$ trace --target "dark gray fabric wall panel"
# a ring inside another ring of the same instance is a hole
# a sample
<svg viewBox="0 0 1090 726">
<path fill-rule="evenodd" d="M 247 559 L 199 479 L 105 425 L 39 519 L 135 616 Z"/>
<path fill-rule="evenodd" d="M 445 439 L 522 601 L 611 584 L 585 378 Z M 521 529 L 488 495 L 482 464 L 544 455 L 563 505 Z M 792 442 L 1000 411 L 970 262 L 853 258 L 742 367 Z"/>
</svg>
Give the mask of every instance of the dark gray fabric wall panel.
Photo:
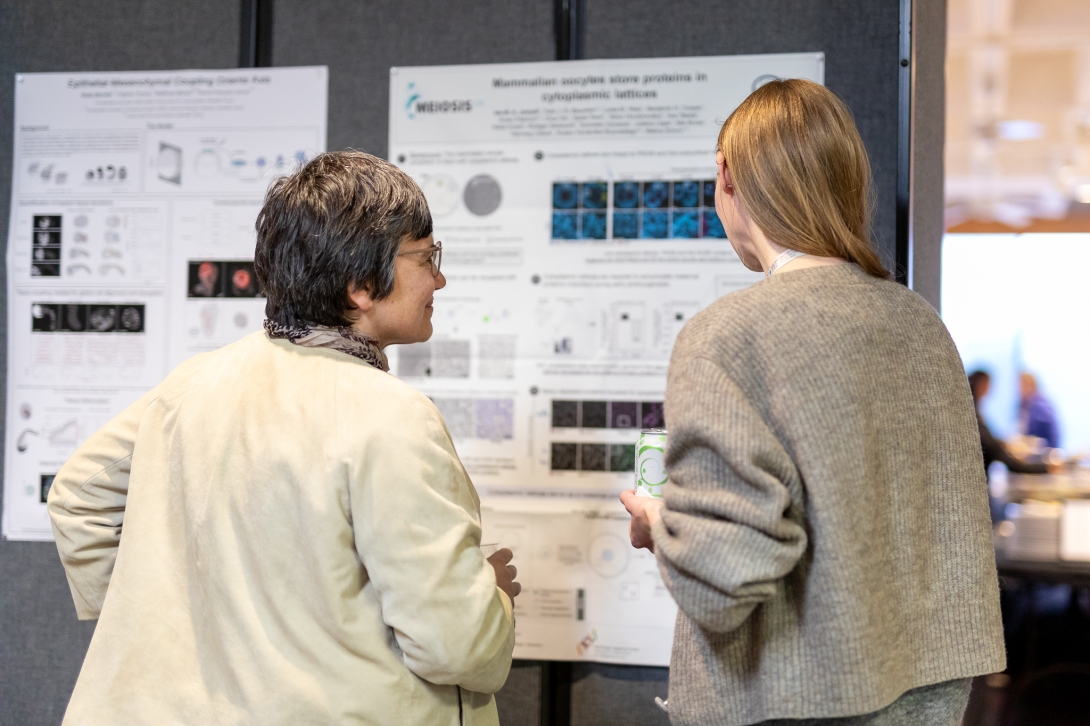
<svg viewBox="0 0 1090 726">
<path fill-rule="evenodd" d="M 668 668 L 638 668 L 600 664 L 576 664 L 573 669 L 571 726 L 668 726 L 669 718 L 653 701 L 656 696 L 666 699 L 668 683 Z"/>
<path fill-rule="evenodd" d="M 515 660 L 506 684 L 495 696 L 501 724 L 508 726 L 539 726 L 540 722 L 542 679 L 542 664 L 538 662 Z"/>
<path fill-rule="evenodd" d="M 851 109 L 869 153 L 874 170 L 877 199 L 874 233 L 888 266 L 894 260 L 896 200 L 899 3 L 895 0 L 820 0 L 677 0 L 665 5 L 654 0 L 587 0 L 587 58 L 605 58 L 722 55 L 822 51 L 826 57 L 826 85 L 838 93 Z M 709 138 L 709 149 L 714 148 L 714 140 Z"/>
<path fill-rule="evenodd" d="M 132 0 L 127 2 L 96 0 L 0 0 L 0 248 L 6 249 L 12 155 L 13 75 L 18 72 L 125 70 L 234 67 L 238 61 L 239 3 L 210 0 Z M 53 544 L 1 542 L 0 547 L 0 723 L 16 726 L 59 725 L 94 628 L 94 622 L 77 622 L 66 581 Z M 6 281 L 0 290 L 0 331 L 7 340 Z M 6 374 L 6 341 L 0 355 L 0 373 Z M 0 280 L 6 280 L 6 271 L 0 254 Z"/>
<path fill-rule="evenodd" d="M 276 0 L 274 7 L 273 61 L 276 66 L 319 65 L 330 66 L 328 149 L 356 148 L 385 158 L 387 154 L 389 67 L 399 66 L 546 61 L 554 59 L 552 0 L 478 0 L 474 2 L 446 3 L 423 0 L 380 0 L 366 3 L 347 0 Z"/>
</svg>

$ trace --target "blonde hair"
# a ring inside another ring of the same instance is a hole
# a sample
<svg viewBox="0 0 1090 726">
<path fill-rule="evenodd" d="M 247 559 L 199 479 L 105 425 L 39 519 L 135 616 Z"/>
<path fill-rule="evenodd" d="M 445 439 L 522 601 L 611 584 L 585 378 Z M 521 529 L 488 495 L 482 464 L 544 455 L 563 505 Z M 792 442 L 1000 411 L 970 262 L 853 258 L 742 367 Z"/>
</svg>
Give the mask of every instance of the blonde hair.
<svg viewBox="0 0 1090 726">
<path fill-rule="evenodd" d="M 870 166 L 867 154 L 847 106 L 833 93 L 819 84 L 801 78 L 771 81 L 751 94 L 724 122 L 718 141 L 735 190 L 756 225 L 775 243 L 810 255 L 839 258 L 858 264 L 867 274 L 882 278 L 890 277 L 870 240 L 870 220 L 873 207 Z"/>
</svg>

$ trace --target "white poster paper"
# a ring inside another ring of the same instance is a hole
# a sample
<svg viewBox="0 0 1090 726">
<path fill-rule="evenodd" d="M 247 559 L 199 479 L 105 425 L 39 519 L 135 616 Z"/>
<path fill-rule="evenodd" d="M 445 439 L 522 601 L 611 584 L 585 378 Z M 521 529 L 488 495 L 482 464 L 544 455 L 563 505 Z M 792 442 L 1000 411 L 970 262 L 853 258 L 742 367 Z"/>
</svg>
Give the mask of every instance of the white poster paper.
<svg viewBox="0 0 1090 726">
<path fill-rule="evenodd" d="M 253 268 L 256 215 L 269 182 L 325 148 L 327 91 L 326 67 L 145 72 L 24 74 L 16 76 L 13 182 L 8 238 L 8 358 L 3 533 L 9 539 L 48 540 L 52 535 L 44 501 L 55 472 L 82 441 L 192 354 L 227 344 L 260 327 L 265 313 Z"/>
<path fill-rule="evenodd" d="M 435 295 L 434 336 L 429 342 L 390 350 L 392 371 L 433 398 L 446 419 L 462 459 L 483 497 L 485 539 L 513 545 L 525 594 L 517 602 L 517 657 L 667 665 L 675 610 L 649 554 L 632 550 L 627 541 L 627 516 L 615 497 L 633 484 L 633 445 L 640 429 L 661 426 L 666 370 L 674 339 L 686 321 L 716 298 L 759 280 L 734 255 L 714 211 L 715 143 L 722 122 L 750 92 L 772 78 L 800 77 L 823 82 L 823 54 L 806 54 L 595 61 L 390 69 L 390 158 L 420 183 L 432 209 L 448 287 Z"/>
</svg>

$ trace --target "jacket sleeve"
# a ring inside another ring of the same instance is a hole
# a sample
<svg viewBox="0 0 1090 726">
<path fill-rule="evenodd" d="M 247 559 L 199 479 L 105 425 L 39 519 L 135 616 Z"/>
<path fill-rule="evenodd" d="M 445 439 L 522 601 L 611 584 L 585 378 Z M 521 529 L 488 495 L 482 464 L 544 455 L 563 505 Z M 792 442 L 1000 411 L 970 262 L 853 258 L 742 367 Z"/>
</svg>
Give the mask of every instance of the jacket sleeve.
<svg viewBox="0 0 1090 726">
<path fill-rule="evenodd" d="M 129 484 L 130 467 L 138 427 L 144 412 L 158 394 L 157 388 L 144 395 L 86 440 L 57 473 L 48 495 L 47 505 L 58 550 L 71 590 L 78 618 L 82 620 L 98 618 L 111 576 L 121 535 Z"/>
<path fill-rule="evenodd" d="M 380 600 L 383 620 L 392 630 L 406 666 L 422 679 L 439 685 L 457 685 L 479 693 L 494 693 L 505 683 L 510 667 L 514 641 L 512 601 L 497 587 L 494 570 L 480 551 L 481 530 L 477 495 L 458 458 L 440 414 L 428 399 L 414 393 L 384 431 L 365 443 L 358 475 L 350 482 L 351 508 L 357 551 Z"/>
<path fill-rule="evenodd" d="M 727 632 L 739 628 L 757 605 L 773 597 L 782 578 L 792 571 L 808 545 L 800 511 L 791 501 L 802 502 L 800 476 L 789 455 L 739 389 L 715 363 L 698 357 L 672 363 L 666 396 L 667 450 L 665 463 L 670 478 L 664 492 L 665 509 L 652 532 L 657 559 L 665 582 L 681 610 L 703 628 L 717 632 Z"/>
</svg>

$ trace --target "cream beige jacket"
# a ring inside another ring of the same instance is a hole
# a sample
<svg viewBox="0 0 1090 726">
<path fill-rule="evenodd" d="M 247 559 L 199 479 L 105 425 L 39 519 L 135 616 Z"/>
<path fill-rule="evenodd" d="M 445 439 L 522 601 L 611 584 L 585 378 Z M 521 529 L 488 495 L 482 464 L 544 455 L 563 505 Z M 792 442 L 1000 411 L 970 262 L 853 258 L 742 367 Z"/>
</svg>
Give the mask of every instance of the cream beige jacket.
<svg viewBox="0 0 1090 726">
<path fill-rule="evenodd" d="M 498 724 L 493 697 L 508 676 L 514 639 L 511 601 L 496 586 L 494 572 L 480 552 L 479 502 L 439 413 L 429 399 L 394 377 L 338 351 L 300 347 L 256 333 L 228 347 L 193 358 L 88 440 L 58 473 L 47 502 L 79 618 L 99 620 L 66 715 L 65 725 L 282 724 Z"/>
</svg>

